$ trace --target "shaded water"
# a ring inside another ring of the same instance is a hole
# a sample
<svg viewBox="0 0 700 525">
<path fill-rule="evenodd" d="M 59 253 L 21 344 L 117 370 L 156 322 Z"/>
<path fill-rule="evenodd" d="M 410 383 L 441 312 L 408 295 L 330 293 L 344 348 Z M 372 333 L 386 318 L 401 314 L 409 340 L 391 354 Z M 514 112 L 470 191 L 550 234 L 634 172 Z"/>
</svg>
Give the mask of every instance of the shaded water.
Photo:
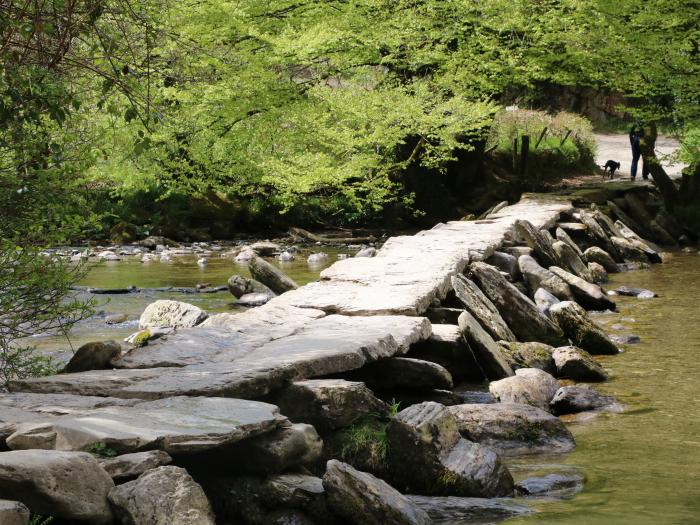
<svg viewBox="0 0 700 525">
<path fill-rule="evenodd" d="M 619 313 L 597 317 L 608 333 L 632 333 L 641 336 L 641 343 L 627 346 L 624 354 L 600 359 L 611 375 L 611 381 L 595 387 L 616 396 L 628 407 L 624 414 L 607 414 L 569 425 L 577 441 L 577 448 L 567 456 L 529 459 L 531 463 L 556 463 L 582 467 L 588 480 L 583 491 L 570 501 L 535 503 L 538 514 L 512 520 L 507 524 L 596 525 L 675 525 L 700 523 L 700 363 L 700 258 L 697 253 L 683 254 L 677 253 L 666 264 L 654 266 L 651 270 L 614 275 L 608 288 L 621 284 L 651 289 L 659 294 L 660 298 L 645 300 L 618 296 Z"/>
<path fill-rule="evenodd" d="M 184 287 L 194 288 L 198 283 L 213 286 L 225 285 L 229 277 L 235 274 L 250 277 L 247 264 L 237 263 L 233 259 L 215 256 L 208 259 L 207 265 L 203 267 L 197 265 L 198 255 L 173 256 L 170 262 L 152 261 L 145 264 L 133 257 L 118 261 L 96 263 L 79 284 L 83 286 L 102 288 L 125 288 L 132 285 L 139 288 Z M 212 293 L 193 293 L 145 291 L 138 293 L 94 296 L 98 303 L 96 307 L 97 315 L 76 325 L 70 334 L 70 344 L 75 348 L 88 341 L 111 339 L 122 339 L 137 330 L 138 319 L 147 305 L 158 299 L 171 299 L 191 303 L 209 312 L 241 311 L 235 304 L 235 298 L 227 291 Z M 336 261 L 338 253 L 346 253 L 350 251 L 329 247 L 317 247 L 316 251 L 323 251 L 330 255 L 323 265 L 309 266 L 306 261 L 311 251 L 303 251 L 297 254 L 294 261 L 282 262 L 272 259 L 266 259 L 281 269 L 300 285 L 317 280 L 321 270 Z M 49 336 L 34 337 L 31 343 L 43 350 L 58 352 L 69 349 L 70 345 L 63 337 Z M 106 314 L 127 314 L 128 322 L 108 326 L 104 320 Z"/>
</svg>

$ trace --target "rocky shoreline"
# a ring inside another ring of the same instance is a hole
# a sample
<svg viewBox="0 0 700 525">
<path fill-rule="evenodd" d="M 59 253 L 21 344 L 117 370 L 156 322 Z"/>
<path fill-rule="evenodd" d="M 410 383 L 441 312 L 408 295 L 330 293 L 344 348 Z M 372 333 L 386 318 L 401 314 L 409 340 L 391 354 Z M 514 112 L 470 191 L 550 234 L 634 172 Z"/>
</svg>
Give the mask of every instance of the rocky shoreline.
<svg viewBox="0 0 700 525">
<path fill-rule="evenodd" d="M 487 523 L 530 512 L 526 497 L 569 497 L 583 486 L 585 476 L 575 471 L 550 471 L 517 482 L 504 459 L 532 454 L 569 452 L 576 444 L 559 415 L 595 411 L 620 411 L 622 406 L 585 383 L 605 381 L 608 375 L 593 356 L 618 354 L 618 344 L 599 328 L 588 311 L 615 309 L 614 296 L 600 288 L 609 273 L 662 262 L 658 244 L 674 243 L 683 233 L 659 206 L 653 192 L 627 192 L 591 206 L 577 197 L 527 196 L 516 205 L 500 207 L 481 220 L 446 223 L 416 235 L 390 238 L 374 256 L 341 260 L 322 272 L 320 281 L 301 287 L 276 288 L 278 275 L 256 274 L 272 292 L 265 304 L 242 313 L 210 315 L 188 304 L 157 300 L 141 317 L 141 327 L 168 332 L 126 352 L 106 343 L 79 350 L 69 373 L 12 382 L 11 391 L 0 396 L 0 498 L 0 523 L 27 524 L 31 513 L 57 517 L 57 523 L 195 524 L 218 523 L 273 524 L 375 523 L 380 524 Z M 266 294 L 253 284 L 236 282 L 239 290 Z M 649 291 L 625 289 L 616 292 L 650 298 Z M 480 382 L 489 390 L 466 390 L 459 386 Z"/>
</svg>

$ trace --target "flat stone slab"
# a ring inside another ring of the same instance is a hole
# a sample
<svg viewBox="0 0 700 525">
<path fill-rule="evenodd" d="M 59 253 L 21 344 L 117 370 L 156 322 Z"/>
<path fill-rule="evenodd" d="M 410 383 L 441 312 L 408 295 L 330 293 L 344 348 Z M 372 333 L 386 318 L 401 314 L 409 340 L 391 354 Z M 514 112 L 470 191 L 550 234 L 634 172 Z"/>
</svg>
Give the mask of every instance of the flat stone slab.
<svg viewBox="0 0 700 525">
<path fill-rule="evenodd" d="M 482 260 L 490 256 L 503 241 L 513 237 L 515 220 L 526 219 L 537 228 L 547 228 L 553 226 L 561 213 L 573 209 L 569 202 L 545 196 L 525 196 L 519 203 L 502 209 L 485 220 L 471 221 L 454 221 L 441 224 L 412 236 L 391 237 L 373 258 L 351 258 L 337 262 L 322 272 L 320 281 L 286 293 L 273 299 L 271 303 L 318 309 L 331 313 L 341 313 L 347 315 L 374 315 L 397 314 L 414 316 L 423 314 L 434 298 L 444 298 L 451 286 L 450 278 L 463 270 L 469 260 Z"/>
<path fill-rule="evenodd" d="M 277 407 L 266 403 L 237 399 L 193 397 L 174 397 L 161 400 L 137 403 L 132 406 L 113 406 L 93 409 L 80 415 L 67 415 L 18 424 L 14 433 L 7 438 L 7 446 L 12 449 L 39 449 L 75 451 L 86 450 L 99 442 L 122 453 L 153 449 L 160 449 L 172 454 L 201 451 L 219 447 L 270 431 L 287 422 L 286 418 L 280 415 Z"/>
<path fill-rule="evenodd" d="M 199 326 L 193 329 L 179 331 L 161 338 L 143 348 L 137 348 L 112 364 L 119 368 L 148 368 L 166 366 L 183 366 L 215 362 L 230 362 L 243 356 L 271 341 L 291 335 L 309 323 L 324 316 L 324 312 L 318 310 L 297 308 L 285 305 L 272 305 L 268 304 L 236 314 L 223 313 L 212 316 Z"/>
<path fill-rule="evenodd" d="M 124 398 L 155 399 L 181 395 L 253 398 L 260 397 L 293 381 L 353 370 L 378 359 L 406 353 L 411 344 L 430 337 L 431 325 L 426 318 L 399 316 L 377 316 L 363 317 L 331 315 L 313 321 L 292 335 L 269 342 L 232 361 L 173 367 L 92 371 L 73 374 L 67 374 L 13 381 L 13 390 L 44 393 L 63 392 L 84 395 L 109 396 Z"/>
</svg>

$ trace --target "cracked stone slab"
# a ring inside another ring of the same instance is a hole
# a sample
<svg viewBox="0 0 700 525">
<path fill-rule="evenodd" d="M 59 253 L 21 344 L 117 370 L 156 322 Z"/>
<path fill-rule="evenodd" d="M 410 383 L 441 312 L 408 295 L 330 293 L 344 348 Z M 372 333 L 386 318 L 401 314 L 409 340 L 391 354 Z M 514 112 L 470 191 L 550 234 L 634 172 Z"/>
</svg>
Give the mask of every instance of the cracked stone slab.
<svg viewBox="0 0 700 525">
<path fill-rule="evenodd" d="M 14 433 L 7 438 L 7 444 L 11 449 L 86 450 L 99 442 L 122 453 L 153 449 L 160 449 L 172 454 L 201 451 L 219 447 L 270 431 L 287 422 L 276 406 L 261 402 L 237 399 L 194 397 L 173 397 L 160 400 L 143 402 L 128 406 L 113 406 L 93 409 L 78 415 L 69 415 L 51 418 L 44 421 L 36 421 L 18 424 Z"/>
</svg>

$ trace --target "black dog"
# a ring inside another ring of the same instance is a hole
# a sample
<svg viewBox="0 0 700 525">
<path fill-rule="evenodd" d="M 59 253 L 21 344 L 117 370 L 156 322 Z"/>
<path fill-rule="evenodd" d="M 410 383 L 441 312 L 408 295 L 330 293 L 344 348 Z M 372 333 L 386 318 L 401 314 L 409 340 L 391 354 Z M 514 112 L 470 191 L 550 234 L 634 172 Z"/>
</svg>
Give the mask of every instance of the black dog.
<svg viewBox="0 0 700 525">
<path fill-rule="evenodd" d="M 614 178 L 614 175 L 617 170 L 620 169 L 621 164 L 618 162 L 609 159 L 603 167 L 604 169 L 604 178 L 609 174 L 609 178 L 612 179 Z"/>
</svg>

